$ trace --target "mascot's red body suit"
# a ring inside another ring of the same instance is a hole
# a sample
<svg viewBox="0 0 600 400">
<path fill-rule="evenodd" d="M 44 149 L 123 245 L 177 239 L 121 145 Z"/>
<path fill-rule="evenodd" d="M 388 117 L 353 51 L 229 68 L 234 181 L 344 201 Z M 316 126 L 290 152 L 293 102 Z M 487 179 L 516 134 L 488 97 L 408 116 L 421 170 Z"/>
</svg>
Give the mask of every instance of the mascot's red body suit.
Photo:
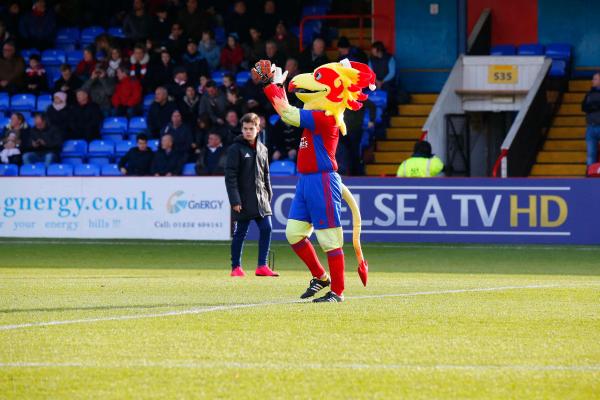
<svg viewBox="0 0 600 400">
<path fill-rule="evenodd" d="M 302 298 L 312 297 L 321 289 L 331 285 L 331 291 L 314 302 L 343 302 L 344 272 L 343 234 L 340 218 L 342 197 L 352 209 L 354 230 L 353 239 L 355 252 L 359 263 L 358 273 L 366 286 L 368 268 L 360 247 L 360 213 L 352 195 L 342 183 L 337 171 L 335 155 L 340 133 L 347 133 L 342 114 L 346 109 L 359 110 L 368 96 L 361 91 L 367 87 L 374 90 L 375 74 L 367 65 L 345 60 L 338 63 L 325 64 L 310 74 L 299 74 L 290 81 L 289 88 L 305 104 L 302 109 L 290 106 L 283 85 L 287 73 L 282 74 L 281 69 L 264 60 L 257 63 L 253 71 L 266 85 L 264 92 L 284 122 L 293 126 L 304 128 L 298 152 L 297 166 L 299 178 L 294 199 L 290 211 L 286 228 L 286 236 L 294 251 L 304 262 L 314 276 Z M 309 238 L 314 230 L 320 245 L 327 255 L 330 277 L 326 273 L 318 258 Z"/>
</svg>

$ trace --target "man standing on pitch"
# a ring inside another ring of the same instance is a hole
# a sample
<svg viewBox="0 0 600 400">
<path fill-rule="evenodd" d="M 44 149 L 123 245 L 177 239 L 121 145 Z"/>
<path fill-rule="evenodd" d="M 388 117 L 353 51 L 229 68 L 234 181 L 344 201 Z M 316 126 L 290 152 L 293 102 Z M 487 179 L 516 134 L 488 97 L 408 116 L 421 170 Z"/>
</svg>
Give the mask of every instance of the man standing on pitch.
<svg viewBox="0 0 600 400">
<path fill-rule="evenodd" d="M 232 276 L 239 277 L 245 276 L 241 263 L 243 244 L 247 234 L 250 222 L 254 219 L 260 231 L 257 268 L 255 272 L 256 276 L 279 276 L 266 265 L 270 246 L 272 226 L 271 219 L 272 212 L 270 206 L 272 195 L 269 172 L 268 153 L 267 147 L 258 140 L 258 134 L 260 130 L 260 120 L 257 114 L 249 113 L 242 117 L 242 135 L 235 138 L 228 151 L 225 173 L 225 180 L 230 203 L 232 207 L 235 226 L 231 248 Z"/>
</svg>

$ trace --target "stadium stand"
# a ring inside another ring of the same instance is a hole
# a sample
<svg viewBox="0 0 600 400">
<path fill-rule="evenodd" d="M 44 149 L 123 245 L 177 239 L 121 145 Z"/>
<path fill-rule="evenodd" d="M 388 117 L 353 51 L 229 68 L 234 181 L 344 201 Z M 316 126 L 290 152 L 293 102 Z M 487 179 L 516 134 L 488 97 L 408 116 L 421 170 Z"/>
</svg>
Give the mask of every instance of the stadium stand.
<svg viewBox="0 0 600 400">
<path fill-rule="evenodd" d="M 57 177 L 72 176 L 73 174 L 73 165 L 67 164 L 52 164 L 48 166 L 46 173 L 47 176 L 53 176 Z"/>
<path fill-rule="evenodd" d="M 275 161 L 270 164 L 270 174 L 273 176 L 288 176 L 296 174 L 296 166 L 294 162 L 290 161 Z"/>
<path fill-rule="evenodd" d="M 100 176 L 100 168 L 98 165 L 88 164 L 82 164 L 80 165 L 76 165 L 74 168 L 74 176 L 82 176 L 87 177 L 96 176 Z"/>
</svg>

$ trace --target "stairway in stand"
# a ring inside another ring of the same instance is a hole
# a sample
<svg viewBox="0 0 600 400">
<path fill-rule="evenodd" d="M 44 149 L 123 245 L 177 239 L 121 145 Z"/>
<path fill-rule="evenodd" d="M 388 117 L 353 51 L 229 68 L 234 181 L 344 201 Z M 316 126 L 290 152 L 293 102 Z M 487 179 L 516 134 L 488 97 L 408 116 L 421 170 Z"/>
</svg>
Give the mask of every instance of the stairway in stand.
<svg viewBox="0 0 600 400">
<path fill-rule="evenodd" d="M 399 105 L 399 116 L 392 117 L 390 121 L 390 126 L 387 130 L 385 139 L 378 140 L 375 145 L 374 162 L 366 166 L 366 175 L 372 176 L 391 175 L 395 175 L 400 164 L 405 160 L 411 156 L 414 144 L 422 136 L 422 128 L 436 101 L 438 94 L 411 94 L 411 104 Z"/>
<path fill-rule="evenodd" d="M 562 104 L 554 120 L 542 149 L 537 156 L 536 162 L 532 169 L 530 176 L 535 177 L 549 176 L 556 177 L 562 177 L 585 176 L 586 168 L 586 151 L 585 134 L 586 128 L 585 115 L 581 110 L 581 103 L 585 94 L 591 87 L 589 80 L 571 80 L 569 84 L 569 91 L 563 95 Z"/>
</svg>

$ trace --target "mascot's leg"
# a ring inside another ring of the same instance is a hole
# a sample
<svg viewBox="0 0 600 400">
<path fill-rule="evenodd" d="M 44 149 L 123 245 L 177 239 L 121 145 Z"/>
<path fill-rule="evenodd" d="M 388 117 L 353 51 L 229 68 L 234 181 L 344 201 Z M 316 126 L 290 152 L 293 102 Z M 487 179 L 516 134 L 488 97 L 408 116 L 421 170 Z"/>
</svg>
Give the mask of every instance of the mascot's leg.
<svg viewBox="0 0 600 400">
<path fill-rule="evenodd" d="M 331 279 L 331 291 L 341 297 L 345 288 L 344 281 L 345 267 L 343 247 L 343 231 L 341 227 L 334 228 L 322 229 L 316 231 L 316 235 L 320 245 L 323 250 L 327 255 L 329 268 Z"/>
<path fill-rule="evenodd" d="M 293 219 L 289 219 L 286 228 L 286 237 L 292 248 L 302 261 L 306 264 L 312 275 L 314 277 L 321 280 L 327 280 L 327 275 L 317 256 L 314 247 L 308 239 L 312 233 L 313 227 L 310 223 Z"/>
</svg>

